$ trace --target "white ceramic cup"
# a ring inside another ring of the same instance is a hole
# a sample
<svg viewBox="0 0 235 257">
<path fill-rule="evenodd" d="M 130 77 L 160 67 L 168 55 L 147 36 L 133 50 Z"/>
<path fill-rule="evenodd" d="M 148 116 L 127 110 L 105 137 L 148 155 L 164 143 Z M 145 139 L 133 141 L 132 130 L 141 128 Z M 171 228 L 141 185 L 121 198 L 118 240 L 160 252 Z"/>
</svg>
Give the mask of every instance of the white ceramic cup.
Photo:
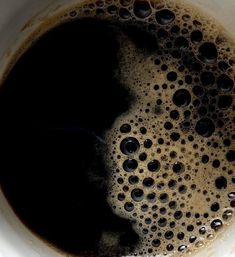
<svg viewBox="0 0 235 257">
<path fill-rule="evenodd" d="M 81 1 L 79 0 L 0 0 L 0 77 L 13 53 L 32 30 L 47 16 L 59 11 L 61 9 L 65 8 L 69 5 Z M 59 257 L 64 256 L 68 257 L 69 255 L 59 253 L 55 250 L 48 246 L 27 229 L 20 221 L 14 213 L 4 197 L 3 193 L 0 190 L 0 257 Z M 197 5 L 204 10 L 210 15 L 214 16 L 229 32 L 231 36 L 235 38 L 235 0 L 187 0 Z M 191 256 L 200 257 L 235 257 L 235 222 L 227 228 L 225 232 L 220 235 L 207 247 L 200 250 Z M 28 25 L 26 30 L 22 30 L 27 22 Z"/>
</svg>

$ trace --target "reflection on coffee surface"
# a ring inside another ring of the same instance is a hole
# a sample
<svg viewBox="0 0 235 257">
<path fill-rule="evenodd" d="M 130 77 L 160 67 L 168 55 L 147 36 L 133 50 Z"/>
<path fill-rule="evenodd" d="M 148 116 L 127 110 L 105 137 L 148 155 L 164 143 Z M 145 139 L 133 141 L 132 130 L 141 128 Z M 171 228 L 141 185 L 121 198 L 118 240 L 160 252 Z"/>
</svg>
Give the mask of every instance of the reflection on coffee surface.
<svg viewBox="0 0 235 257">
<path fill-rule="evenodd" d="M 184 256 L 207 244 L 217 236 L 232 219 L 235 206 L 235 120 L 234 85 L 235 45 L 220 25 L 199 10 L 180 1 L 108 0 L 99 2 L 87 1 L 57 16 L 37 39 L 29 46 L 25 46 L 24 52 L 15 64 L 1 87 L 0 96 L 1 187 L 13 209 L 20 218 L 32 231 L 59 249 L 78 256 L 120 256 L 125 255 Z"/>
</svg>

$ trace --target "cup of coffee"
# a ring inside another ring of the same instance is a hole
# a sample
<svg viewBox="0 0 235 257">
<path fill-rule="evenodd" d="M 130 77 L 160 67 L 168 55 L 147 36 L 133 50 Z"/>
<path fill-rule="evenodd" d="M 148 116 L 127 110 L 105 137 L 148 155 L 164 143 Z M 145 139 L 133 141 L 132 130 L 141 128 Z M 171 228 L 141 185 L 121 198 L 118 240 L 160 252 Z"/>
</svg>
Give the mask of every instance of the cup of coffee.
<svg viewBox="0 0 235 257">
<path fill-rule="evenodd" d="M 214 0 L 203 3 L 199 1 L 145 0 L 99 0 L 95 1 L 35 0 L 12 1 L 1 2 L 0 39 L 0 147 L 1 151 L 0 174 L 0 257 L 15 257 L 107 256 L 111 257 L 128 256 L 235 256 L 235 246 L 233 239 L 235 232 L 234 212 L 235 204 L 235 41 L 234 16 L 235 4 L 228 0 L 223 2 Z"/>
</svg>

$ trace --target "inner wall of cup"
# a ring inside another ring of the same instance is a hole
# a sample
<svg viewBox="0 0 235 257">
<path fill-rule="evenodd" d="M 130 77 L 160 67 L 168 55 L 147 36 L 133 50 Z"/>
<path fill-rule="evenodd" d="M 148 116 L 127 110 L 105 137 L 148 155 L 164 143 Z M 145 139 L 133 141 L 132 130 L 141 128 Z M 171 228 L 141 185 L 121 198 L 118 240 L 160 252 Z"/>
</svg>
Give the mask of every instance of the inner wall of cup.
<svg viewBox="0 0 235 257">
<path fill-rule="evenodd" d="M 76 3 L 82 0 L 20 0 L 8 0 L 6 1 L 0 1 L 0 36 L 0 79 L 13 54 L 27 37 L 45 17 L 51 13 L 58 12 L 69 5 Z M 0 256 L 9 257 L 54 257 L 65 256 L 58 253 L 51 248 L 47 246 L 25 227 L 15 215 L 0 189 Z M 209 14 L 213 16 L 222 23 L 223 26 L 227 29 L 231 36 L 235 38 L 235 28 L 234 24 L 235 20 L 235 0 L 207 0 L 191 0 L 191 2 L 203 9 Z M 211 243 L 209 247 L 203 249 L 194 255 L 196 257 L 230 257 L 235 256 L 235 246 L 233 238 L 235 237 L 235 221 L 225 232 L 218 236 L 216 240 Z M 31 25 L 27 29 L 22 31 L 22 29 L 29 20 Z"/>
</svg>

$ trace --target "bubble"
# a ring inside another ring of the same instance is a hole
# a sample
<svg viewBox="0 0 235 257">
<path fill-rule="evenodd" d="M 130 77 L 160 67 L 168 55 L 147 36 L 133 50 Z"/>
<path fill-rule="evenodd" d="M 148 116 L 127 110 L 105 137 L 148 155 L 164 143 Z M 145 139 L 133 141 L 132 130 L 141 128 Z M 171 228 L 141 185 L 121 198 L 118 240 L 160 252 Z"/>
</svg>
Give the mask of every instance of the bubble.
<svg viewBox="0 0 235 257">
<path fill-rule="evenodd" d="M 125 8 L 120 8 L 119 11 L 119 16 L 123 19 L 129 19 L 131 17 L 131 13 Z"/>
<path fill-rule="evenodd" d="M 199 232 L 202 236 L 203 235 L 206 233 L 206 228 L 205 227 L 201 227 L 199 230 Z"/>
<path fill-rule="evenodd" d="M 118 200 L 120 201 L 124 201 L 125 199 L 125 194 L 121 193 L 119 193 L 118 196 Z"/>
<path fill-rule="evenodd" d="M 133 189 L 131 193 L 131 196 L 134 201 L 139 202 L 143 200 L 144 194 L 142 189 L 136 188 L 138 189 Z"/>
<path fill-rule="evenodd" d="M 145 187 L 149 187 L 153 186 L 154 182 L 154 179 L 150 177 L 148 177 L 143 180 L 143 184 Z"/>
<path fill-rule="evenodd" d="M 147 129 L 145 127 L 141 127 L 140 130 L 141 134 L 145 135 L 147 133 Z"/>
<path fill-rule="evenodd" d="M 160 162 L 156 160 L 153 160 L 149 162 L 148 165 L 148 170 L 152 172 L 156 172 L 159 171 L 160 167 Z"/>
<path fill-rule="evenodd" d="M 176 187 L 177 183 L 177 182 L 178 181 L 174 180 L 171 179 L 168 183 L 168 187 L 172 189 L 174 189 Z"/>
<path fill-rule="evenodd" d="M 120 132 L 125 133 L 129 133 L 131 130 L 131 126 L 128 124 L 123 124 L 120 128 Z"/>
<path fill-rule="evenodd" d="M 152 246 L 157 247 L 159 247 L 161 243 L 162 242 L 158 239 L 154 239 L 152 242 Z"/>
<path fill-rule="evenodd" d="M 180 134 L 176 132 L 172 132 L 174 133 L 171 133 L 170 137 L 172 141 L 178 141 L 180 138 Z"/>
<path fill-rule="evenodd" d="M 229 161 L 227 162 L 231 162 L 235 161 L 235 151 L 233 150 L 229 150 L 226 154 L 226 159 Z"/>
<path fill-rule="evenodd" d="M 177 237 L 179 240 L 183 240 L 185 236 L 183 232 L 179 232 L 177 235 Z"/>
<path fill-rule="evenodd" d="M 151 140 L 150 139 L 146 139 L 144 142 L 144 147 L 148 149 L 151 148 L 152 144 L 153 144 Z"/>
<path fill-rule="evenodd" d="M 158 221 L 158 225 L 161 227 L 165 227 L 167 225 L 167 221 L 166 218 L 160 218 Z"/>
<path fill-rule="evenodd" d="M 192 232 L 194 230 L 194 226 L 192 225 L 188 225 L 187 227 L 187 231 Z"/>
<path fill-rule="evenodd" d="M 143 212 L 147 212 L 148 210 L 148 205 L 147 204 L 143 204 L 141 207 L 141 209 Z"/>
<path fill-rule="evenodd" d="M 173 96 L 173 102 L 176 106 L 181 107 L 185 107 L 189 105 L 191 101 L 191 96 L 188 90 L 184 89 L 180 89 L 176 91 Z"/>
<path fill-rule="evenodd" d="M 167 251 L 173 251 L 174 247 L 172 244 L 168 244 L 166 247 Z"/>
<path fill-rule="evenodd" d="M 210 209 L 212 210 L 210 211 L 217 212 L 220 208 L 220 206 L 218 202 L 214 202 L 214 204 L 213 202 Z"/>
<path fill-rule="evenodd" d="M 208 118 L 203 118 L 199 120 L 196 125 L 195 129 L 198 134 L 204 137 L 209 137 L 213 134 L 215 130 L 215 126 L 212 120 Z"/>
<path fill-rule="evenodd" d="M 177 163 L 173 164 L 173 171 L 178 174 L 180 174 L 185 171 L 185 167 L 183 163 L 179 162 L 175 162 Z"/>
<path fill-rule="evenodd" d="M 219 95 L 218 105 L 219 109 L 224 110 L 230 109 L 229 108 L 232 104 L 233 99 L 232 98 L 230 95 L 221 95 L 220 97 Z"/>
<path fill-rule="evenodd" d="M 177 77 L 177 73 L 173 71 L 172 71 L 168 73 L 167 76 L 168 81 L 172 82 L 175 81 L 176 81 Z"/>
<path fill-rule="evenodd" d="M 168 32 L 164 29 L 162 28 L 158 30 L 157 35 L 158 39 L 161 40 L 165 40 L 168 36 Z"/>
<path fill-rule="evenodd" d="M 223 224 L 221 220 L 219 219 L 214 219 L 211 223 L 211 228 L 216 231 L 217 231 L 222 228 Z"/>
<path fill-rule="evenodd" d="M 227 187 L 227 179 L 223 176 L 219 176 L 221 177 L 217 177 L 215 181 L 215 185 L 217 189 L 226 189 Z"/>
<path fill-rule="evenodd" d="M 166 239 L 169 240 L 173 238 L 174 237 L 174 233 L 171 231 L 166 231 L 164 236 L 165 236 Z"/>
<path fill-rule="evenodd" d="M 178 248 L 179 253 L 180 252 L 182 252 L 186 251 L 187 247 L 186 245 L 180 245 Z"/>
<path fill-rule="evenodd" d="M 126 202 L 124 206 L 124 209 L 128 212 L 130 212 L 134 210 L 134 205 L 130 202 Z"/>
<path fill-rule="evenodd" d="M 194 95 L 198 97 L 202 97 L 203 96 L 205 92 L 203 88 L 203 87 L 197 85 L 193 87 L 193 91 Z"/>
<path fill-rule="evenodd" d="M 203 73 L 202 71 L 200 78 L 203 86 L 212 86 L 215 82 L 215 78 L 213 73 L 212 72 L 204 71 Z"/>
<path fill-rule="evenodd" d="M 217 85 L 218 89 L 219 89 L 223 92 L 227 92 L 231 91 L 234 85 L 234 81 L 228 76 L 225 74 L 223 74 L 219 76 L 217 81 Z"/>
<path fill-rule="evenodd" d="M 176 201 L 170 201 L 169 204 L 170 209 L 176 209 L 177 205 Z"/>
<path fill-rule="evenodd" d="M 203 38 L 203 35 L 201 31 L 199 30 L 194 30 L 196 31 L 192 31 L 191 34 L 190 39 L 191 37 L 191 42 L 194 42 L 192 43 L 197 44 L 201 42 Z"/>
<path fill-rule="evenodd" d="M 164 128 L 167 130 L 169 130 L 173 128 L 173 126 L 171 122 L 167 122 L 164 124 Z"/>
<path fill-rule="evenodd" d="M 147 159 L 147 154 L 145 153 L 141 153 L 139 156 L 139 160 L 144 161 Z"/>
<path fill-rule="evenodd" d="M 199 59 L 203 62 L 207 64 L 212 64 L 216 62 L 217 60 L 218 54 L 217 49 L 215 44 L 211 42 L 204 42 L 199 48 Z"/>
<path fill-rule="evenodd" d="M 134 153 L 138 151 L 140 147 L 140 145 L 137 139 L 132 137 L 128 137 L 124 139 L 123 139 L 121 143 L 120 148 L 123 154 L 124 153 L 125 155 L 129 155 Z"/>
<path fill-rule="evenodd" d="M 130 176 L 128 180 L 130 184 L 132 184 L 133 185 L 138 183 L 139 181 L 139 180 L 138 176 L 132 176 L 134 175 Z"/>
<path fill-rule="evenodd" d="M 147 196 L 148 201 L 151 202 L 155 202 L 156 200 L 156 193 L 152 192 L 154 193 L 149 193 Z"/>
<path fill-rule="evenodd" d="M 133 9 L 135 16 L 141 19 L 147 18 L 152 12 L 151 8 L 148 2 L 146 1 L 140 0 L 136 0 L 134 3 Z"/>
<path fill-rule="evenodd" d="M 179 188 L 179 193 L 184 194 L 187 192 L 187 186 L 183 185 L 182 184 Z"/>
<path fill-rule="evenodd" d="M 176 38 L 175 43 L 175 47 L 181 50 L 184 50 L 188 48 L 189 47 L 189 43 L 187 39 L 184 37 L 180 36 Z"/>
<path fill-rule="evenodd" d="M 202 160 L 203 165 L 204 164 L 208 163 L 209 159 L 209 156 L 207 155 L 203 155 L 201 160 Z"/>
<path fill-rule="evenodd" d="M 223 220 L 227 221 L 231 219 L 233 215 L 233 211 L 231 210 L 228 210 L 224 211 L 224 212 L 222 216 Z"/>
<path fill-rule="evenodd" d="M 107 10 L 109 14 L 114 15 L 116 14 L 118 9 L 117 8 L 115 5 L 111 5 L 107 7 Z"/>
<path fill-rule="evenodd" d="M 218 66 L 220 70 L 225 71 L 229 68 L 229 64 L 228 64 L 224 61 L 220 61 L 219 63 L 218 61 Z"/>
<path fill-rule="evenodd" d="M 162 193 L 161 195 L 160 193 L 159 199 L 162 203 L 166 203 L 167 202 L 169 198 L 168 194 L 164 193 Z"/>
<path fill-rule="evenodd" d="M 179 116 L 179 112 L 176 110 L 172 110 L 170 113 L 170 117 L 174 120 L 178 120 L 180 115 Z"/>
<path fill-rule="evenodd" d="M 175 20 L 175 15 L 171 10 L 167 9 L 163 9 L 161 10 L 156 12 L 155 17 L 156 17 L 156 21 L 161 25 L 167 25 L 171 23 Z"/>
<path fill-rule="evenodd" d="M 235 192 L 231 192 L 228 194 L 228 198 L 231 200 L 234 200 L 235 198 Z"/>
<path fill-rule="evenodd" d="M 182 211 L 176 211 L 174 214 L 174 218 L 177 220 L 181 219 L 183 215 Z"/>
<path fill-rule="evenodd" d="M 216 159 L 212 162 L 212 166 L 215 168 L 219 168 L 220 166 L 220 161 L 217 159 Z"/>
<path fill-rule="evenodd" d="M 123 165 L 123 169 L 128 172 L 133 172 L 138 166 L 138 164 L 136 160 L 134 159 L 128 159 L 124 161 Z"/>
</svg>

